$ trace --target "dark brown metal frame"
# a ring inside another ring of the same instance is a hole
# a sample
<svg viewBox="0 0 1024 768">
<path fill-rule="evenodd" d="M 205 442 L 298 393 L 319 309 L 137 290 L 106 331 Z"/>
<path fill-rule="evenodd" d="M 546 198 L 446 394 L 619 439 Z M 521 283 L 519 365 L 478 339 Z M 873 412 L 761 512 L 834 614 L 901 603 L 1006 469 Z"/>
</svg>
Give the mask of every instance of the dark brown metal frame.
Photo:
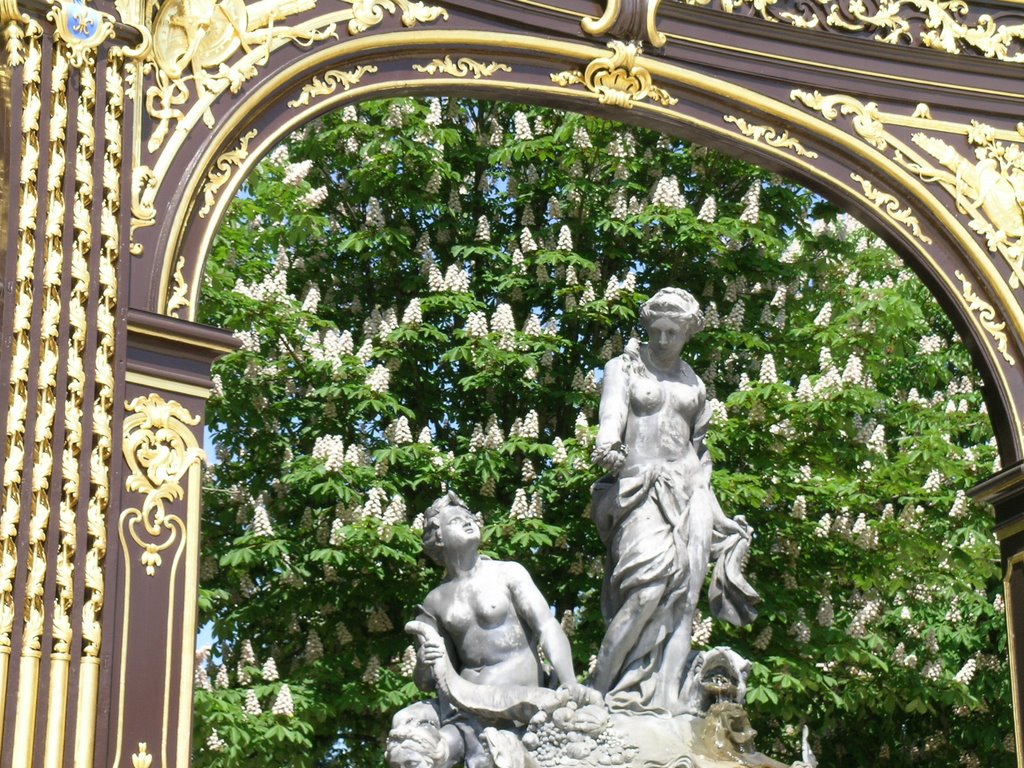
<svg viewBox="0 0 1024 768">
<path fill-rule="evenodd" d="M 236 93 L 217 82 L 217 67 L 198 64 L 153 7 L 96 2 L 110 28 L 82 57 L 66 20 L 72 4 L 32 2 L 0 7 L 5 39 L 42 56 L 35 84 L 31 57 L 9 57 L 0 79 L 9 130 L 0 151 L 6 169 L 0 371 L 5 464 L 21 439 L 30 448 L 19 475 L 5 474 L 3 502 L 18 501 L 17 532 L 8 537 L 16 562 L 11 588 L 0 597 L 15 607 L 7 672 L 0 675 L 1 764 L 186 766 L 189 761 L 199 512 L 198 451 L 211 362 L 234 345 L 229 335 L 193 323 L 204 261 L 224 210 L 249 168 L 286 132 L 341 104 L 400 94 L 454 94 L 560 106 L 646 126 L 714 147 L 800 181 L 853 212 L 896 249 L 934 293 L 956 326 L 985 382 L 985 394 L 1005 469 L 974 492 L 995 505 L 1006 573 L 1015 712 L 1022 712 L 1017 661 L 1022 635 L 1013 629 L 1024 620 L 1024 508 L 1024 311 L 1012 257 L 976 229 L 1021 237 L 992 198 L 909 165 L 896 149 L 920 150 L 919 134 L 941 141 L 961 157 L 960 176 L 976 171 L 975 150 L 1014 143 L 1023 104 L 1015 38 L 987 59 L 965 42 L 959 55 L 929 49 L 921 18 L 910 18 L 898 44 L 875 40 L 884 33 L 848 15 L 845 28 L 819 13 L 816 30 L 795 27 L 784 0 L 759 13 L 754 6 L 644 2 L 457 0 L 440 5 L 325 2 L 276 25 L 324 33 L 301 48 L 266 31 L 265 51 L 243 67 L 244 47 L 217 63 L 237 77 Z M 81 346 L 88 409 L 76 423 L 73 372 L 39 386 L 48 346 L 43 309 L 58 313 L 60 345 L 74 344 L 71 306 L 81 293 L 87 330 Z M 170 480 L 159 481 L 138 459 L 140 448 L 165 445 L 178 462 Z M 54 513 L 66 492 L 65 458 L 80 474 L 73 535 Z M 53 76 L 62 60 L 71 62 L 67 83 L 68 127 L 53 122 Z M 966 30 L 984 13 L 1019 23 L 1018 4 L 981 2 L 955 20 Z M 51 515 L 32 489 L 33 465 L 49 451 L 55 459 L 47 478 Z M 52 611 L 64 598 L 71 607 L 72 644 L 67 662 L 55 649 L 62 630 Z M 56 141 L 77 172 L 63 175 L 59 197 L 46 184 Z M 95 566 L 100 568 L 99 650 L 86 648 L 83 620 L 96 606 Z M 88 292 L 72 278 L 76 243 L 88 241 Z M 44 620 L 38 654 L 25 642 L 36 630 L 21 618 L 33 604 Z M 158 108 L 160 88 L 179 88 L 178 117 L 168 118 Z M 44 235 L 60 209 L 70 223 L 58 243 Z M 202 111 L 196 81 L 222 89 Z M 92 130 L 96 151 L 79 162 L 75 147 Z M 73 564 L 73 587 L 62 592 L 57 562 Z M 616 89 L 602 72 L 633 75 L 632 88 Z M 64 264 L 56 283 L 45 282 L 47 256 Z M 69 416 L 85 433 L 78 448 L 62 426 Z M 33 248 L 31 276 L 18 269 L 25 242 Z M 994 178 L 1013 194 L 1014 170 L 1002 168 Z M 27 175 L 39 198 L 34 208 L 19 184 Z M 95 102 L 82 95 L 81 82 L 96 77 Z M 33 519 L 46 524 L 43 541 L 28 537 Z M 74 201 L 88 203 L 88 222 L 75 218 Z M 64 684 L 54 674 L 68 668 L 65 698 L 50 694 Z M 30 123 L 34 99 L 42 112 L 37 133 Z M 28 564 L 42 561 L 46 576 L 34 578 Z M 102 363 L 109 357 L 113 377 L 107 386 Z M 42 603 L 33 603 L 30 582 L 42 591 Z M 116 300 L 103 297 L 116 277 Z M 30 310 L 28 332 L 16 320 Z M 17 356 L 29 339 L 32 354 Z"/>
</svg>

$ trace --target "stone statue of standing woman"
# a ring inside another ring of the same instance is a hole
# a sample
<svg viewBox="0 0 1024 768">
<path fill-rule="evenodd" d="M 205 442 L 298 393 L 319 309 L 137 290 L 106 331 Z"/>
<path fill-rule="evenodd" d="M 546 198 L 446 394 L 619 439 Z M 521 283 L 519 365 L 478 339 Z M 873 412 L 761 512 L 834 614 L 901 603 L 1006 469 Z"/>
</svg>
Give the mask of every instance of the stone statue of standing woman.
<svg viewBox="0 0 1024 768">
<path fill-rule="evenodd" d="M 663 288 L 641 307 L 640 321 L 649 335 L 648 343 L 630 342 L 623 353 L 605 366 L 594 461 L 609 473 L 593 487 L 592 515 L 608 554 L 601 605 L 607 626 L 591 682 L 614 708 L 678 715 L 688 710 L 680 692 L 692 644 L 692 622 L 710 563 L 717 560 L 710 593 L 711 614 L 740 626 L 753 621 L 759 597 L 740 572 L 753 534 L 744 517 L 729 518 L 724 514 L 711 487 L 711 458 L 705 441 L 711 415 L 704 384 L 679 354 L 686 342 L 703 328 L 704 318 L 694 297 L 682 289 Z"/>
</svg>

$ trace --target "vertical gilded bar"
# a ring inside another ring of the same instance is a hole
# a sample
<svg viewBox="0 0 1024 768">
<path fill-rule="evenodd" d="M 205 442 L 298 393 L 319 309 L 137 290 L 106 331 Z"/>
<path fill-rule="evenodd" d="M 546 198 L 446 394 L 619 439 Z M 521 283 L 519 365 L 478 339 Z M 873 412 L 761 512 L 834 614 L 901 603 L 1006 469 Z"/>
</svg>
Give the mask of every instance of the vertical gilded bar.
<svg viewBox="0 0 1024 768">
<path fill-rule="evenodd" d="M 114 395 L 115 316 L 117 297 L 117 264 L 120 247 L 119 227 L 122 149 L 122 127 L 124 92 L 122 57 L 113 54 L 106 69 L 105 83 L 103 197 L 100 226 L 101 244 L 98 273 L 99 289 L 96 326 L 98 337 L 96 361 L 96 392 L 93 404 L 92 447 L 90 458 L 90 495 L 87 510 L 88 549 L 85 562 L 86 601 L 82 613 L 82 632 L 83 644 L 78 691 L 76 735 L 73 764 L 75 768 L 91 768 L 94 754 L 101 643 L 101 613 L 104 599 L 103 564 L 106 553 L 106 517 L 110 494 L 110 468 Z"/>
<path fill-rule="evenodd" d="M 57 410 L 57 379 L 61 356 L 59 332 L 62 308 L 61 295 L 61 274 L 64 260 L 63 243 L 65 212 L 64 186 L 67 119 L 66 94 L 69 70 L 69 62 L 62 45 L 55 42 L 51 86 L 46 214 L 44 233 L 45 252 L 42 276 L 42 310 L 38 332 L 39 362 L 37 372 L 36 408 L 31 483 L 32 495 L 28 534 L 23 632 L 21 645 L 20 670 L 14 737 L 14 768 L 28 767 L 31 763 L 34 740 L 42 639 L 45 622 L 44 588 L 47 569 L 46 534 L 51 512 L 50 489 L 54 459 L 53 433 Z"/>
<path fill-rule="evenodd" d="M 41 40 L 42 28 L 34 22 L 26 22 L 23 28 L 13 20 L 5 29 L 9 65 L 22 67 L 22 103 L 19 183 L 21 188 L 18 213 L 19 234 L 15 272 L 15 305 L 12 330 L 13 334 L 2 492 L 0 503 L 0 748 L 4 737 L 2 730 L 12 649 L 11 640 L 17 611 L 14 600 L 14 583 L 18 563 L 17 538 L 22 496 L 21 490 L 25 461 L 25 433 L 29 399 L 28 376 L 32 346 L 30 337 L 34 279 L 33 268 L 37 242 L 38 204 L 39 129 L 42 104 L 40 85 L 42 53 Z"/>
</svg>

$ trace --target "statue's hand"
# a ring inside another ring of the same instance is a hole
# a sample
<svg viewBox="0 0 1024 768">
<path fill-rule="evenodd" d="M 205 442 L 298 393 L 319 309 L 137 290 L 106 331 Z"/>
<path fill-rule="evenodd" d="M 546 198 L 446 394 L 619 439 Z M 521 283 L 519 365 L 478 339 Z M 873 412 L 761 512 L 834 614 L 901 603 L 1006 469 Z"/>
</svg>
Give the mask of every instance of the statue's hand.
<svg viewBox="0 0 1024 768">
<path fill-rule="evenodd" d="M 442 642 L 434 639 L 430 639 L 423 642 L 419 649 L 420 656 L 424 662 L 430 664 L 445 657 L 446 650 Z"/>
<path fill-rule="evenodd" d="M 601 693 L 594 689 L 583 685 L 575 681 L 573 681 L 561 687 L 570 695 L 571 699 L 580 707 L 592 704 L 600 705 L 603 701 L 603 697 Z"/>
<path fill-rule="evenodd" d="M 420 661 L 430 664 L 446 657 L 447 651 L 442 637 L 435 627 L 420 621 L 412 621 L 407 623 L 405 627 L 406 631 L 417 636 L 420 640 L 418 650 Z"/>
<path fill-rule="evenodd" d="M 598 444 L 595 448 L 592 454 L 592 461 L 596 464 L 607 470 L 613 475 L 617 475 L 625 462 L 627 455 L 627 449 L 619 442 L 605 445 Z"/>
</svg>

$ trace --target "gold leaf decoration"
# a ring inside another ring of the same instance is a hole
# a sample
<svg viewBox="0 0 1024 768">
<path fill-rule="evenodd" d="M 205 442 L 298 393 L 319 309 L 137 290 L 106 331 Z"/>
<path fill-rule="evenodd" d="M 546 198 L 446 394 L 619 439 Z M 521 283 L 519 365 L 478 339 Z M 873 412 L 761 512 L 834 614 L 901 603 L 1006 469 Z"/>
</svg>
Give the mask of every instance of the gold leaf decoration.
<svg viewBox="0 0 1024 768">
<path fill-rule="evenodd" d="M 402 13 L 401 18 L 403 26 L 411 27 L 419 23 L 428 23 L 441 18 L 445 20 L 449 18 L 447 10 L 437 6 L 430 6 L 420 2 L 409 2 L 409 0 L 350 0 L 352 4 L 352 17 L 348 25 L 349 34 L 354 35 L 364 32 L 384 20 L 384 11 L 394 13 L 400 9 Z"/>
<path fill-rule="evenodd" d="M 1005 330 L 1005 322 L 999 321 L 992 305 L 981 299 L 974 291 L 972 285 L 958 269 L 954 274 L 962 285 L 962 294 L 970 310 L 978 313 L 980 324 L 988 331 L 995 341 L 998 349 L 1008 364 L 1015 365 L 1015 359 L 1008 353 L 1008 340 Z"/>
<path fill-rule="evenodd" d="M 934 241 L 922 233 L 919 220 L 912 214 L 912 209 L 908 207 L 901 209 L 899 200 L 892 195 L 879 190 L 868 180 L 856 173 L 852 173 L 851 178 L 861 184 L 864 195 L 877 207 L 885 212 L 894 220 L 908 227 L 914 235 L 925 244 L 930 244 Z"/>
<path fill-rule="evenodd" d="M 456 62 L 449 56 L 445 56 L 444 59 L 433 59 L 428 65 L 411 65 L 414 70 L 431 75 L 442 73 L 463 79 L 471 74 L 474 80 L 492 76 L 498 71 L 512 72 L 512 68 L 505 64 L 496 62 L 485 64 L 467 57 L 460 57 Z"/>
<path fill-rule="evenodd" d="M 46 16 L 54 23 L 54 34 L 67 48 L 69 60 L 73 67 L 83 69 L 92 69 L 92 64 L 86 64 L 95 58 L 95 51 L 103 41 L 114 36 L 113 17 L 87 6 L 83 0 L 57 0 Z"/>
<path fill-rule="evenodd" d="M 213 100 L 224 92 L 238 93 L 245 82 L 257 74 L 259 66 L 266 63 L 272 51 L 288 43 L 307 45 L 335 36 L 335 25 L 331 22 L 319 28 L 303 25 L 292 27 L 277 22 L 315 7 L 315 0 L 274 0 L 247 5 L 240 0 L 219 0 L 215 2 L 195 3 L 184 0 L 170 0 L 161 6 L 153 23 L 153 43 L 146 70 L 154 75 L 155 84 L 146 90 L 146 108 L 155 125 L 146 145 L 151 153 L 160 149 L 174 124 L 189 131 L 200 118 L 208 128 L 213 127 L 215 119 L 210 109 Z M 239 50 L 244 54 L 232 63 L 228 63 Z M 187 111 L 182 111 L 194 97 L 195 101 Z"/>
<path fill-rule="evenodd" d="M 48 568 L 47 532 L 52 511 L 50 492 L 55 457 L 53 440 L 57 410 L 57 375 L 63 361 L 59 326 L 63 307 L 62 297 L 65 214 L 67 207 L 64 191 L 69 162 L 65 156 L 68 131 L 68 112 L 67 93 L 73 54 L 62 42 L 54 45 L 50 93 L 49 142 L 43 267 L 41 276 L 42 290 L 41 296 L 42 310 L 38 335 L 34 341 L 38 360 L 34 454 L 31 483 L 32 495 L 28 528 L 27 569 L 25 595 L 23 648 L 40 651 L 46 610 L 43 599 L 44 583 Z M 94 143 L 94 133 L 90 120 L 79 120 L 79 128 L 87 123 L 86 132 L 75 152 L 76 161 L 72 166 L 75 170 L 78 199 L 73 201 L 71 208 L 91 200 L 91 161 Z M 79 98 L 79 108 L 91 111 L 94 100 L 93 73 L 89 66 L 81 70 L 83 98 Z M 82 227 L 84 217 L 80 216 L 70 226 Z"/>
<path fill-rule="evenodd" d="M 106 144 L 104 155 L 103 191 L 104 195 L 101 222 L 102 245 L 99 262 L 99 301 L 97 312 L 98 341 L 95 362 L 97 389 L 92 406 L 93 447 L 89 457 L 91 489 L 86 514 L 88 547 L 85 566 L 85 602 L 82 612 L 83 659 L 98 660 L 102 640 L 101 616 L 105 595 L 105 583 L 103 569 L 107 546 L 107 515 L 110 498 L 110 464 L 113 444 L 112 415 L 114 410 L 116 325 L 115 319 L 118 291 L 117 269 L 120 235 L 117 217 L 121 209 L 121 169 L 122 152 L 120 129 L 123 120 L 124 92 L 122 62 L 115 57 L 106 68 L 107 105 L 104 116 Z M 95 700 L 95 694 L 83 688 L 78 695 Z"/>
<path fill-rule="evenodd" d="M 234 169 L 240 166 L 243 161 L 248 157 L 248 144 L 257 134 L 257 130 L 253 129 L 241 137 L 238 147 L 223 153 L 214 161 L 214 166 L 209 172 L 203 186 L 204 204 L 197 214 L 201 217 L 205 217 L 214 204 L 218 192 L 230 178 Z"/>
<path fill-rule="evenodd" d="M 649 98 L 665 106 L 676 104 L 679 100 L 670 96 L 667 91 L 653 84 L 650 72 L 638 60 L 642 52 L 638 44 L 613 41 L 608 44 L 614 55 L 595 58 L 582 73 L 578 71 L 566 71 L 550 75 L 552 81 L 564 87 L 580 84 L 598 97 L 600 103 L 629 108 Z"/>
<path fill-rule="evenodd" d="M 74 238 L 71 247 L 70 292 L 67 304 L 70 335 L 66 348 L 65 364 L 68 372 L 67 395 L 65 401 L 65 433 L 62 457 L 62 496 L 58 514 L 59 544 L 55 568 L 57 593 L 53 608 L 51 629 L 54 641 L 53 650 L 55 654 L 69 654 L 72 637 L 71 616 L 74 600 L 74 561 L 78 546 L 76 513 L 80 494 L 79 481 L 81 462 L 86 375 L 84 359 L 89 328 L 87 308 L 89 303 L 90 273 L 88 260 L 93 238 L 92 218 L 88 213 L 92 204 L 94 187 L 92 165 L 96 140 L 94 124 L 95 100 L 95 78 L 91 67 L 83 67 L 79 73 L 81 86 L 78 93 L 77 128 L 80 138 L 75 160 L 76 188 L 72 208 Z"/>
<path fill-rule="evenodd" d="M 132 414 L 124 419 L 124 457 L 131 471 L 125 481 L 126 490 L 145 494 L 141 508 L 128 508 L 121 515 L 121 526 L 143 550 L 140 560 L 149 576 L 153 576 L 162 563 L 162 552 L 178 541 L 182 543 L 185 536 L 185 525 L 179 516 L 165 512 L 165 504 L 185 497 L 181 479 L 206 458 L 190 427 L 199 424 L 199 417 L 192 416 L 186 408 L 174 400 L 166 401 L 156 393 L 137 397 L 125 405 Z"/>
<path fill-rule="evenodd" d="M 732 14 L 753 16 L 767 21 L 786 24 L 803 29 L 818 29 L 841 34 L 858 34 L 889 45 L 929 48 L 951 54 L 967 54 L 1011 62 L 1024 61 L 1024 15 L 1010 4 L 1000 13 L 974 13 L 964 0 L 682 0 L 686 5 L 708 7 Z"/>
<path fill-rule="evenodd" d="M 299 96 L 295 99 L 288 102 L 288 106 L 293 108 L 308 105 L 314 97 L 329 95 L 335 92 L 340 85 L 344 91 L 359 83 L 364 75 L 378 72 L 378 68 L 373 65 L 362 65 L 351 71 L 329 70 L 321 77 L 315 77 L 311 82 L 303 87 Z"/>
<path fill-rule="evenodd" d="M 138 742 L 138 752 L 132 754 L 132 764 L 133 768 L 150 768 L 153 762 L 154 756 L 148 753 L 148 746 L 146 742 Z"/>
<path fill-rule="evenodd" d="M 157 213 L 155 205 L 155 200 L 159 185 L 160 179 L 150 166 L 135 164 L 132 171 L 131 232 L 133 236 L 136 229 L 155 224 Z M 141 246 L 133 242 L 130 248 L 131 253 L 137 256 L 142 254 Z"/>
<path fill-rule="evenodd" d="M 185 255 L 182 253 L 177 256 L 173 276 L 174 283 L 168 298 L 166 310 L 168 315 L 170 315 L 189 306 L 191 303 L 188 297 L 189 287 L 187 282 L 184 277 Z"/>
<path fill-rule="evenodd" d="M 151 22 L 136 26 L 143 31 L 144 42 L 135 50 L 123 55 L 139 57 L 138 72 L 130 70 L 128 76 L 137 85 L 144 75 L 151 81 L 143 93 L 141 84 L 134 86 L 128 97 L 139 100 L 150 120 L 132 159 L 132 216 L 129 252 L 140 256 L 143 247 L 135 241 L 135 231 L 156 224 L 156 202 L 165 180 L 177 181 L 174 175 L 177 156 L 200 123 L 209 130 L 218 122 L 212 105 L 226 93 L 236 94 L 269 63 L 272 53 L 289 44 L 306 47 L 338 36 L 338 25 L 347 22 L 348 34 L 357 35 L 382 22 L 388 14 L 400 13 L 401 23 L 407 27 L 448 18 L 446 9 L 408 0 L 340 0 L 342 10 L 327 9 L 320 15 L 288 25 L 281 22 L 317 8 L 317 0 L 202 0 L 168 0 L 149 4 L 156 12 Z M 167 312 L 173 298 L 178 309 L 185 294 L 178 291 L 183 281 L 168 289 L 162 310 Z M 298 106 L 313 96 L 301 94 Z"/>
<path fill-rule="evenodd" d="M 4 46 L 7 56 L 7 66 L 11 68 L 17 67 L 25 63 L 24 52 L 24 43 L 26 32 L 25 26 L 29 21 L 29 17 L 21 13 L 16 0 L 0 0 L 0 24 L 2 31 Z"/>
<path fill-rule="evenodd" d="M 15 276 L 13 334 L 8 391 L 8 416 L 5 439 L 5 457 L 3 465 L 2 506 L 0 510 L 0 655 L 11 654 L 13 628 L 17 613 L 14 600 L 14 583 L 18 560 L 18 527 L 21 519 L 22 485 L 25 467 L 26 433 L 29 402 L 29 364 L 33 348 L 31 316 L 34 300 L 34 260 L 38 238 L 39 160 L 40 156 L 39 133 L 42 104 L 40 85 L 42 62 L 42 29 L 36 22 L 28 22 L 23 36 L 25 41 L 22 75 L 21 152 L 18 243 Z M 6 679 L 0 679 L 0 689 L 6 685 Z"/>
<path fill-rule="evenodd" d="M 725 122 L 734 123 L 742 134 L 757 141 L 762 141 L 766 144 L 773 147 L 793 150 L 797 155 L 813 159 L 818 157 L 818 153 L 806 149 L 797 139 L 790 136 L 787 131 L 781 131 L 769 126 L 755 125 L 748 123 L 745 119 L 729 115 L 724 117 Z"/>
<path fill-rule="evenodd" d="M 581 28 L 588 35 L 598 37 L 606 35 L 621 39 L 640 40 L 642 36 L 655 47 L 663 47 L 667 42 L 667 37 L 657 29 L 657 17 L 662 0 L 644 0 L 627 4 L 622 0 L 607 0 L 604 11 L 600 17 L 584 16 L 581 20 Z"/>
<path fill-rule="evenodd" d="M 865 104 L 848 95 L 829 95 L 793 90 L 791 98 L 820 113 L 828 121 L 837 121 L 840 115 L 850 117 L 853 129 L 862 139 L 927 184 L 937 184 L 952 197 L 958 211 L 968 217 L 970 228 L 981 236 L 988 251 L 1001 257 L 1010 270 L 1009 286 L 1016 289 L 1024 285 L 1024 127 L 1018 124 L 1016 131 L 1002 130 L 973 120 L 967 125 L 884 112 L 873 101 Z M 908 142 L 890 130 L 890 125 L 913 129 Z M 923 114 L 919 104 L 914 114 Z M 973 157 L 963 154 L 969 149 Z"/>
</svg>

